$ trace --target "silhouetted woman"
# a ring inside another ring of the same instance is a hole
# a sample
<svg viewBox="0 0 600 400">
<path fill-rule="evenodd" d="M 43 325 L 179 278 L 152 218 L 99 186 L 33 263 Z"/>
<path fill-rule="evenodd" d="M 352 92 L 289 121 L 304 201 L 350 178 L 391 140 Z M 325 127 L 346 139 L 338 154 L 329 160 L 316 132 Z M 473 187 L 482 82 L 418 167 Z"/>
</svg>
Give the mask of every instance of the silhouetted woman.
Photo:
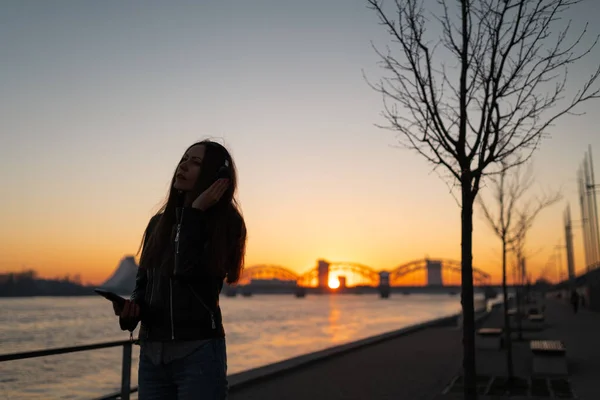
<svg viewBox="0 0 600 400">
<path fill-rule="evenodd" d="M 245 223 L 234 199 L 236 188 L 236 172 L 232 158 L 223 145 L 210 141 L 201 141 L 187 149 L 175 171 L 166 203 L 148 224 L 141 244 L 142 252 L 134 293 L 121 311 L 116 309 L 122 330 L 133 331 L 140 320 L 139 400 L 225 399 L 227 395 L 227 364 L 225 338 L 219 301 L 219 295 L 224 282 L 237 283 L 242 270 L 246 239 Z"/>
</svg>

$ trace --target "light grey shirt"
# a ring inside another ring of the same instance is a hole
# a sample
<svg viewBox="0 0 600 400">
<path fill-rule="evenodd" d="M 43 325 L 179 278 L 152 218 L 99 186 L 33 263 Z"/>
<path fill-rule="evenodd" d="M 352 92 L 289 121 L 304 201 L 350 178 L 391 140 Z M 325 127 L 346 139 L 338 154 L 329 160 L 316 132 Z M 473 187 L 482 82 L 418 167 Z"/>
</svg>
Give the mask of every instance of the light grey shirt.
<svg viewBox="0 0 600 400">
<path fill-rule="evenodd" d="M 143 349 L 144 353 L 151 361 L 154 365 L 167 364 L 178 359 L 184 358 L 191 354 L 198 349 L 212 340 L 210 339 L 203 339 L 203 340 L 163 342 L 161 341 L 143 341 L 139 344 Z"/>
</svg>

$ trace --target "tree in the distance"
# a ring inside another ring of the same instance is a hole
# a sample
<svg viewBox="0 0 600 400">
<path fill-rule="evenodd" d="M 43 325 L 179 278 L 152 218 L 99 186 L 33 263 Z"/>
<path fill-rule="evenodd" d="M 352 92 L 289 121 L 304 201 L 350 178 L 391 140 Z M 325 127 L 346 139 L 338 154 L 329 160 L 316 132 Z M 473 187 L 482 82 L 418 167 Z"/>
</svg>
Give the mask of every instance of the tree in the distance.
<svg viewBox="0 0 600 400">
<path fill-rule="evenodd" d="M 486 221 L 500 240 L 502 245 L 501 249 L 502 255 L 502 284 L 503 298 L 504 340 L 506 352 L 507 373 L 510 385 L 514 384 L 514 368 L 512 354 L 512 343 L 511 328 L 508 311 L 509 306 L 507 284 L 507 255 L 510 250 L 515 249 L 522 255 L 521 246 L 522 240 L 537 216 L 543 209 L 550 206 L 560 200 L 561 196 L 559 192 L 538 196 L 533 199 L 525 200 L 525 196 L 534 183 L 534 178 L 531 167 L 525 171 L 521 170 L 524 165 L 519 163 L 511 172 L 503 159 L 500 163 L 499 174 L 488 176 L 489 187 L 496 211 L 492 211 L 492 206 L 488 205 L 481 196 L 477 199 Z M 516 318 L 520 318 L 519 312 Z"/>
<path fill-rule="evenodd" d="M 535 221 L 540 212 L 545 208 L 559 201 L 562 197 L 560 193 L 556 193 L 529 201 L 520 208 L 517 213 L 517 217 L 513 236 L 511 250 L 515 256 L 515 266 L 517 273 L 518 287 L 516 299 L 517 307 L 517 329 L 519 341 L 523 339 L 522 321 L 521 318 L 524 311 L 522 308 L 523 294 L 521 290 L 526 282 L 527 276 L 526 262 L 528 257 L 526 250 L 526 242 L 527 236 Z"/>
<path fill-rule="evenodd" d="M 383 95 L 386 127 L 399 133 L 401 143 L 420 154 L 436 167 L 442 166 L 460 187 L 463 336 L 463 359 L 465 399 L 476 399 L 475 338 L 472 256 L 473 205 L 479 190 L 481 180 L 492 166 L 504 161 L 509 168 L 526 161 L 540 143 L 548 128 L 559 118 L 573 111 L 578 104 L 599 97 L 600 91 L 596 86 L 600 72 L 600 67 L 594 70 L 578 91 L 565 100 L 566 69 L 591 51 L 590 47 L 579 49 L 587 27 L 573 37 L 569 34 L 570 26 L 560 19 L 569 8 L 582 0 L 457 0 L 452 2 L 441 0 L 395 0 L 389 9 L 379 0 L 367 0 L 368 7 L 374 11 L 383 27 L 391 37 L 394 47 L 382 52 L 376 49 L 387 75 L 371 87 Z M 438 7 L 439 13 L 432 15 L 427 11 Z M 442 30 L 438 33 L 433 29 L 436 25 Z"/>
</svg>

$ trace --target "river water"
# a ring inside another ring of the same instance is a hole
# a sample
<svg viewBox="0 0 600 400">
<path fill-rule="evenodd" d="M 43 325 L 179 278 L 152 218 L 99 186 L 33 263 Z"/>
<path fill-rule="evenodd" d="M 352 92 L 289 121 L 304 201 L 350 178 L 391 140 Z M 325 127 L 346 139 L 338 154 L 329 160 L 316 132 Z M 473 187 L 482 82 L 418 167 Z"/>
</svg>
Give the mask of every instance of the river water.
<svg viewBox="0 0 600 400">
<path fill-rule="evenodd" d="M 303 354 L 412 325 L 421 322 L 457 313 L 460 309 L 460 296 L 438 295 L 407 295 L 394 294 L 388 299 L 381 299 L 375 294 L 363 295 L 315 295 L 300 299 L 290 295 L 256 295 L 252 297 L 220 298 L 228 345 L 228 373 L 235 373 Z M 120 330 L 109 302 L 99 296 L 62 298 L 52 297 L 0 299 L 0 354 L 128 339 L 129 333 Z M 0 399 L 88 399 L 118 391 L 120 386 L 122 347 L 0 363 Z M 137 366 L 139 347 L 133 347 L 132 385 L 137 385 Z"/>
</svg>

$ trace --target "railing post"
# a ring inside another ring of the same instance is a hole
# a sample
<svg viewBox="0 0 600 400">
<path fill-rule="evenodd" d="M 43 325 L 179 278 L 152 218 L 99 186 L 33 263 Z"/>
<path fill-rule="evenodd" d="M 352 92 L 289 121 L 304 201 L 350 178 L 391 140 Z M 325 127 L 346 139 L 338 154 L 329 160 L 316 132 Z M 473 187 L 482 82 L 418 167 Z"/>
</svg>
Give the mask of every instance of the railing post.
<svg viewBox="0 0 600 400">
<path fill-rule="evenodd" d="M 133 343 L 129 342 L 123 345 L 122 373 L 121 390 L 121 400 L 130 400 L 131 382 L 131 374 L 132 352 L 132 344 Z"/>
</svg>

